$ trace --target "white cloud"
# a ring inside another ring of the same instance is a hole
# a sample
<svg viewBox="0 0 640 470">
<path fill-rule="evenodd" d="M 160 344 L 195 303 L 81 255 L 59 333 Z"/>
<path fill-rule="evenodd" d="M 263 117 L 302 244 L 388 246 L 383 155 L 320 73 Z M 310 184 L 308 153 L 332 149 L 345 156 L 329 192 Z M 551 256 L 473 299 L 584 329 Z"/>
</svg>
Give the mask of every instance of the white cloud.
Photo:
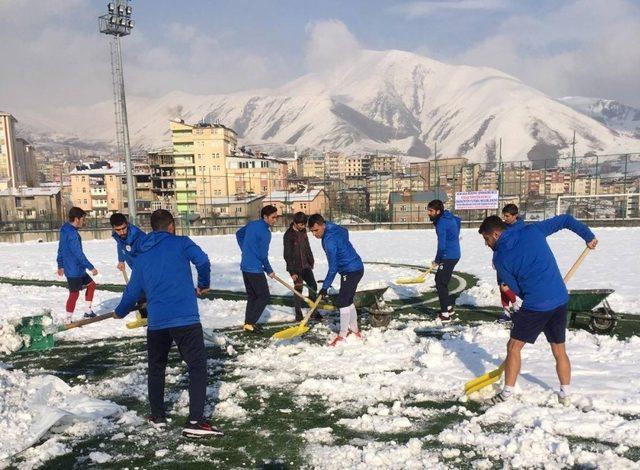
<svg viewBox="0 0 640 470">
<path fill-rule="evenodd" d="M 345 24 L 338 20 L 332 19 L 310 23 L 307 27 L 308 40 L 306 46 L 306 63 L 310 70 L 316 72 L 322 72 L 330 70 L 337 65 L 353 58 L 361 49 L 359 42 L 349 30 Z"/>
<path fill-rule="evenodd" d="M 525 82 L 553 96 L 578 95 L 619 99 L 630 104 L 640 105 L 640 94 L 637 87 L 640 82 L 640 9 L 631 2 L 623 0 L 578 0 L 566 4 L 561 8 L 540 16 L 512 16 L 496 28 L 496 34 L 475 45 L 454 60 L 459 63 L 491 66 L 516 76 Z"/>
<path fill-rule="evenodd" d="M 108 38 L 97 31 L 97 19 L 105 4 L 78 0 L 0 0 L 0 63 L 11 65 L 2 69 L 0 83 L 0 106 L 19 115 L 21 110 L 48 111 L 69 106 L 84 106 L 112 99 L 112 86 Z M 224 31 L 202 31 L 190 24 L 170 23 L 164 29 L 165 33 L 152 39 L 139 21 L 132 34 L 122 40 L 127 95 L 157 96 L 176 90 L 199 94 L 223 93 L 278 84 L 293 73 L 275 51 L 268 58 L 247 48 L 251 45 L 229 45 Z"/>
<path fill-rule="evenodd" d="M 404 15 L 410 18 L 424 17 L 438 12 L 445 11 L 485 10 L 501 10 L 509 8 L 508 0 L 444 0 L 440 1 L 415 1 L 397 5 L 389 8 L 391 12 Z"/>
</svg>

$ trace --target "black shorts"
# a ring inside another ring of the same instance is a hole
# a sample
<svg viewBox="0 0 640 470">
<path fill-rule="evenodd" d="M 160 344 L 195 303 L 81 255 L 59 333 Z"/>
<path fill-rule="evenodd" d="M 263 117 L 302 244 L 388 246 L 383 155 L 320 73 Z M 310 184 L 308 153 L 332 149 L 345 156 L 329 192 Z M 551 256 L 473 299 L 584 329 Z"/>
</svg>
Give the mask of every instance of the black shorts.
<svg viewBox="0 0 640 470">
<path fill-rule="evenodd" d="M 341 283 L 337 301 L 338 307 L 341 308 L 346 307 L 354 303 L 354 298 L 359 281 L 363 278 L 364 270 L 354 272 L 346 273 L 341 273 Z"/>
<path fill-rule="evenodd" d="M 511 338 L 532 344 L 534 344 L 540 333 L 544 333 L 549 343 L 554 343 L 558 344 L 565 343 L 566 337 L 567 313 L 567 303 L 547 312 L 530 311 L 522 308 L 513 314 L 513 326 L 511 332 Z"/>
<path fill-rule="evenodd" d="M 71 292 L 76 292 L 81 290 L 85 288 L 89 284 L 94 281 L 87 273 L 81 277 L 67 277 L 68 289 Z"/>
</svg>

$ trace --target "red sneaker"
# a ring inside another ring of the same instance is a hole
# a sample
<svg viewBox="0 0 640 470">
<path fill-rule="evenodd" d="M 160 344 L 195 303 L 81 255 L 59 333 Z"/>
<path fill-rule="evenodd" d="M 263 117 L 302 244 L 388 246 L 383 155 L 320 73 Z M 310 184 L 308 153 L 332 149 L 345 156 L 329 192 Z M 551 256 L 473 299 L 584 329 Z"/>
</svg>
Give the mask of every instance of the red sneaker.
<svg viewBox="0 0 640 470">
<path fill-rule="evenodd" d="M 345 340 L 346 339 L 340 336 L 337 336 L 336 338 L 327 345 L 330 347 L 334 347 L 339 343 Z"/>
<path fill-rule="evenodd" d="M 361 339 L 363 338 L 361 332 L 359 331 L 355 331 L 349 330 L 346 336 L 348 337 L 349 336 L 352 334 L 356 336 L 357 338 Z"/>
</svg>

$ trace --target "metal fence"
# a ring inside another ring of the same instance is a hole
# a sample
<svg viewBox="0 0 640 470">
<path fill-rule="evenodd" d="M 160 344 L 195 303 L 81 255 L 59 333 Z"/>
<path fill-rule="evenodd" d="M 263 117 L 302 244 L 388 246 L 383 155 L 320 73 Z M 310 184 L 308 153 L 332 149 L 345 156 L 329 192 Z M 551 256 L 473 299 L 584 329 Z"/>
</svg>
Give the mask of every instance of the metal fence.
<svg viewBox="0 0 640 470">
<path fill-rule="evenodd" d="M 321 212 L 329 219 L 343 224 L 421 226 L 428 221 L 426 207 L 431 198 L 443 199 L 447 208 L 455 211 L 455 193 L 461 191 L 494 190 L 499 192 L 499 204 L 494 210 L 456 212 L 466 222 L 480 221 L 487 215 L 498 213 L 505 203 L 516 203 L 526 220 L 539 220 L 561 213 L 569 213 L 583 220 L 640 221 L 639 205 L 640 181 L 640 154 L 590 155 L 577 157 L 558 157 L 512 162 L 492 161 L 480 164 L 467 162 L 462 159 L 420 160 L 407 161 L 401 158 L 385 171 L 334 171 L 325 167 L 321 174 L 307 175 L 290 172 L 288 178 L 275 180 L 272 173 L 267 180 L 251 176 L 237 184 L 250 191 L 240 196 L 220 197 L 207 193 L 207 188 L 220 187 L 222 183 L 213 177 L 196 174 L 174 181 L 177 188 L 175 201 L 159 200 L 153 201 L 151 209 L 163 207 L 174 211 L 180 233 L 225 233 L 258 217 L 260 208 L 269 201 L 277 206 L 281 215 L 276 228 L 287 227 L 294 212 L 301 210 L 307 213 Z M 63 221 L 52 218 L 46 220 L 0 221 L 0 233 L 56 232 Z M 110 230 L 107 218 L 88 218 L 87 229 L 96 233 Z M 179 199 L 191 209 L 184 213 L 175 209 Z M 201 176 L 206 184 L 198 191 L 197 179 Z M 142 227 L 149 230 L 148 215 L 141 222 Z M 222 176 L 226 188 L 231 184 Z M 263 199 L 259 192 L 268 192 Z M 261 185 L 253 189 L 252 184 Z"/>
</svg>

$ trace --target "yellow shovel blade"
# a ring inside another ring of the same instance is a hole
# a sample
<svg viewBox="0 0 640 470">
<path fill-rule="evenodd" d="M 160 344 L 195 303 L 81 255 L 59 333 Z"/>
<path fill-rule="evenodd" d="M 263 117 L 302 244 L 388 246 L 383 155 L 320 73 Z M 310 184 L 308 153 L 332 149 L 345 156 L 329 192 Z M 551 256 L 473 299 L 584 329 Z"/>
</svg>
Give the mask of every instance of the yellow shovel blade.
<svg viewBox="0 0 640 470">
<path fill-rule="evenodd" d="M 281 340 L 290 339 L 304 334 L 309 331 L 309 327 L 305 325 L 300 325 L 300 324 L 285 329 L 278 332 L 272 335 L 272 338 Z"/>
<path fill-rule="evenodd" d="M 424 274 L 414 278 L 399 278 L 395 280 L 396 285 L 397 284 L 419 284 L 425 282 L 426 278 L 426 273 L 424 273 Z"/>
<path fill-rule="evenodd" d="M 140 314 L 141 313 L 136 313 L 136 318 L 134 321 L 126 323 L 126 327 L 129 329 L 133 329 L 147 326 L 147 318 L 143 318 Z"/>
<path fill-rule="evenodd" d="M 472 380 L 468 381 L 465 385 L 465 394 L 468 395 L 488 386 L 494 383 L 499 380 L 503 372 L 505 367 L 504 361 L 498 368 L 494 370 L 484 374 Z"/>
</svg>

